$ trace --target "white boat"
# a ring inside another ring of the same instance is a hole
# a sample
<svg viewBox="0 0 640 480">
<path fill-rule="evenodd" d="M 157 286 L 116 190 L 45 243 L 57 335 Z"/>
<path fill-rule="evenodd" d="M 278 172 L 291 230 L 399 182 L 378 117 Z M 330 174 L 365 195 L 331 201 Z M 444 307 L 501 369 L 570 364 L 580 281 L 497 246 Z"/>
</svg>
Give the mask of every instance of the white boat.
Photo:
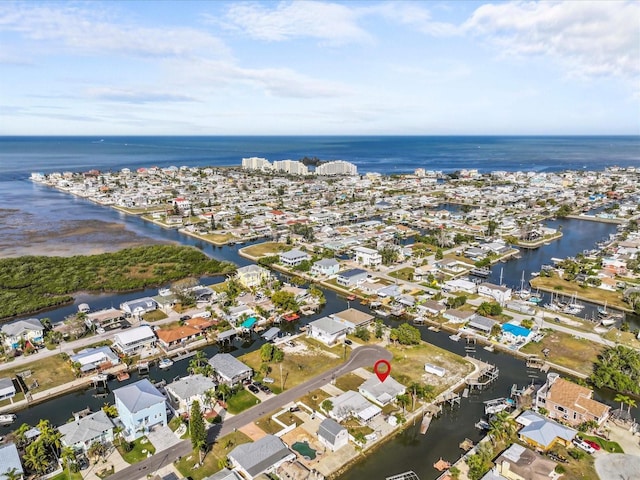
<svg viewBox="0 0 640 480">
<path fill-rule="evenodd" d="M 164 358 L 160 360 L 159 363 L 158 367 L 161 369 L 166 369 L 172 366 L 174 362 L 170 359 L 168 358 Z"/>
<path fill-rule="evenodd" d="M 173 293 L 172 292 L 170 288 L 162 288 L 158 290 L 158 293 L 159 295 L 164 297 L 169 296 Z"/>
<path fill-rule="evenodd" d="M 11 424 L 16 420 L 17 416 L 14 414 L 4 414 L 0 415 L 0 425 L 6 426 Z"/>
<path fill-rule="evenodd" d="M 616 321 L 614 317 L 608 316 L 610 317 L 605 317 L 600 319 L 600 321 L 601 325 L 606 326 L 610 326 L 614 325 L 615 321 Z"/>
</svg>

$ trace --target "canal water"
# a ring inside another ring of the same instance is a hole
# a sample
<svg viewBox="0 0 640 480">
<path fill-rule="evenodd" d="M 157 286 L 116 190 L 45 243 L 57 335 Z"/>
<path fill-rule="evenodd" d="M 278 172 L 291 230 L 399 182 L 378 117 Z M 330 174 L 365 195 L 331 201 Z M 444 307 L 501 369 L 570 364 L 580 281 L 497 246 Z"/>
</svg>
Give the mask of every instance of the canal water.
<svg viewBox="0 0 640 480">
<path fill-rule="evenodd" d="M 426 435 L 418 434 L 419 425 L 412 426 L 346 472 L 340 479 L 382 478 L 407 470 L 414 470 L 423 480 L 437 477 L 438 473 L 431 465 L 441 457 L 452 462 L 461 454 L 458 445 L 465 437 L 477 442 L 482 434 L 473 425 L 482 417 L 484 400 L 508 395 L 513 384 L 524 386 L 532 381 L 543 382 L 540 373 L 527 370 L 523 362 L 506 354 L 488 352 L 478 346 L 473 356 L 496 365 L 500 370 L 500 376 L 488 389 L 462 400 L 461 404 L 433 420 Z M 31 205 L 41 205 L 29 212 L 36 216 L 46 214 L 48 221 L 61 222 L 76 218 L 123 223 L 127 230 L 155 241 L 168 241 L 195 246 L 214 258 L 231 261 L 241 266 L 251 263 L 238 255 L 238 247 L 216 247 L 172 230 L 167 230 L 146 221 L 26 181 L 22 194 L 38 197 Z M 564 238 L 535 250 L 523 251 L 522 258 L 494 266 L 489 281 L 498 282 L 501 269 L 503 282 L 508 285 L 518 287 L 523 270 L 528 280 L 531 271 L 537 271 L 553 257 L 563 258 L 595 247 L 595 243 L 615 231 L 615 225 L 565 219 L 549 222 L 549 226 L 562 226 Z M 13 428 L 22 423 L 34 425 L 42 418 L 49 418 L 54 425 L 63 424 L 72 417 L 72 413 L 89 407 L 94 411 L 114 401 L 112 390 L 140 379 L 139 374 L 133 373 L 130 379 L 124 382 L 110 381 L 108 393 L 102 394 L 93 388 L 68 394 L 18 412 L 18 419 Z M 39 315 L 57 322 L 77 310 L 76 304 L 86 302 L 95 310 L 118 305 L 124 301 L 157 293 L 156 288 L 119 295 L 79 295 L 74 304 Z M 325 290 L 327 304 L 322 311 L 287 327 L 292 329 L 325 315 L 337 312 L 353 305 L 332 291 Z M 435 333 L 421 326 L 422 339 L 463 356 L 467 354 L 464 342 L 452 342 L 445 333 Z M 153 381 L 170 380 L 187 373 L 189 359 L 183 359 L 164 371 L 152 366 L 148 376 Z M 237 339 L 228 351 L 238 356 L 260 347 L 264 340 L 254 334 L 245 340 Z M 603 391 L 596 391 L 596 398 L 605 399 L 612 405 L 612 395 Z M 218 346 L 209 346 L 204 350 L 208 357 L 218 352 Z M 203 278 L 203 283 L 209 284 L 223 281 L 221 277 Z M 10 427 L 0 427 L 0 436 L 8 433 Z M 398 321 L 386 319 L 387 324 L 397 327 Z"/>
</svg>

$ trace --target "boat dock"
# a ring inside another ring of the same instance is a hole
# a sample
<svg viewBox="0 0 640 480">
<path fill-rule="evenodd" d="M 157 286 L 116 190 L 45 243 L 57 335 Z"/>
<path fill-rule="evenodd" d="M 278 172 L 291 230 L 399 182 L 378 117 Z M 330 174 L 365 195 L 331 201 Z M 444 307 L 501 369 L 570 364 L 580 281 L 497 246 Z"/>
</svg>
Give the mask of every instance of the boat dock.
<svg viewBox="0 0 640 480">
<path fill-rule="evenodd" d="M 485 366 L 474 375 L 472 375 L 466 379 L 465 378 L 465 383 L 472 389 L 483 389 L 483 388 L 497 379 L 499 375 L 499 370 L 496 366 L 489 364 L 482 363 Z"/>
<path fill-rule="evenodd" d="M 427 431 L 430 425 L 432 419 L 432 415 L 428 413 L 423 416 L 420 428 L 420 433 L 424 435 Z"/>
<path fill-rule="evenodd" d="M 497 413 L 506 410 L 515 406 L 514 400 L 507 398 L 497 398 L 483 402 L 485 405 L 485 414 L 489 415 Z"/>
<path fill-rule="evenodd" d="M 385 480 L 420 480 L 416 473 L 412 471 L 408 471 L 399 474 L 387 477 L 386 478 Z"/>
</svg>

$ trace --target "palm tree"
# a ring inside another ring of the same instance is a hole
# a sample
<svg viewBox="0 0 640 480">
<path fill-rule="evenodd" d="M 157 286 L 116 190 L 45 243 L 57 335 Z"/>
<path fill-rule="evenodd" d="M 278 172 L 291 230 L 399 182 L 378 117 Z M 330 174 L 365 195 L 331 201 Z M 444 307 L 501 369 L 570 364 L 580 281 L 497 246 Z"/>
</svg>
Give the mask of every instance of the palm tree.
<svg viewBox="0 0 640 480">
<path fill-rule="evenodd" d="M 629 396 L 618 393 L 615 397 L 614 400 L 616 402 L 620 402 L 620 411 L 624 410 L 623 409 L 623 405 L 628 403 L 632 400 Z"/>
<path fill-rule="evenodd" d="M 489 435 L 497 441 L 508 439 L 515 433 L 516 429 L 515 421 L 514 420 L 509 413 L 503 411 L 496 414 L 494 418 L 490 423 Z"/>
<path fill-rule="evenodd" d="M 5 480 L 19 480 L 23 478 L 23 476 L 21 472 L 14 467 L 11 468 L 3 473 L 4 477 Z"/>
<path fill-rule="evenodd" d="M 627 403 L 628 409 L 628 413 L 630 416 L 630 410 L 631 408 L 635 408 L 637 405 L 637 403 L 635 399 L 629 397 L 629 398 L 626 403 Z"/>
<path fill-rule="evenodd" d="M 47 456 L 45 445 L 42 441 L 38 440 L 28 446 L 23 457 L 25 465 L 34 471 L 40 474 L 44 473 L 47 469 L 49 465 L 49 460 Z"/>
<path fill-rule="evenodd" d="M 64 465 L 66 465 L 67 471 L 67 477 L 71 479 L 70 469 L 70 465 L 76 462 L 76 452 L 72 447 L 66 446 L 62 449 L 60 457 Z"/>
<path fill-rule="evenodd" d="M 192 359 L 189 363 L 189 370 L 193 373 L 200 373 L 202 364 L 206 363 L 207 359 L 206 354 L 202 350 L 198 350 Z"/>
<path fill-rule="evenodd" d="M 204 402 L 208 410 L 214 409 L 213 408 L 213 400 L 215 399 L 216 395 L 215 390 L 212 388 L 204 392 Z"/>
<path fill-rule="evenodd" d="M 26 443 L 26 432 L 31 429 L 31 426 L 25 423 L 23 423 L 15 432 L 16 439 L 19 447 Z"/>
<path fill-rule="evenodd" d="M 224 383 L 223 383 L 218 386 L 217 393 L 218 397 L 221 397 L 223 402 L 225 402 L 228 395 L 232 393 L 232 390 L 230 386 Z"/>
</svg>

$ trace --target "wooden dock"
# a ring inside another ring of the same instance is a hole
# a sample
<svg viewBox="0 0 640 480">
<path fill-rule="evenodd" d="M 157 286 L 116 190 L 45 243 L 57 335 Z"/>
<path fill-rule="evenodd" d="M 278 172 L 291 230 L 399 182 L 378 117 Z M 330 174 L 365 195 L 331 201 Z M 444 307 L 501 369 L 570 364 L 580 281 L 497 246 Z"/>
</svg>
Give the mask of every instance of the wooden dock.
<svg viewBox="0 0 640 480">
<path fill-rule="evenodd" d="M 422 420 L 420 428 L 420 434 L 426 434 L 427 431 L 430 425 L 432 419 L 432 415 L 430 414 L 425 414 L 422 419 Z"/>
<path fill-rule="evenodd" d="M 399 474 L 387 477 L 386 476 L 386 480 L 420 480 L 416 473 L 412 471 L 408 471 Z"/>
</svg>

